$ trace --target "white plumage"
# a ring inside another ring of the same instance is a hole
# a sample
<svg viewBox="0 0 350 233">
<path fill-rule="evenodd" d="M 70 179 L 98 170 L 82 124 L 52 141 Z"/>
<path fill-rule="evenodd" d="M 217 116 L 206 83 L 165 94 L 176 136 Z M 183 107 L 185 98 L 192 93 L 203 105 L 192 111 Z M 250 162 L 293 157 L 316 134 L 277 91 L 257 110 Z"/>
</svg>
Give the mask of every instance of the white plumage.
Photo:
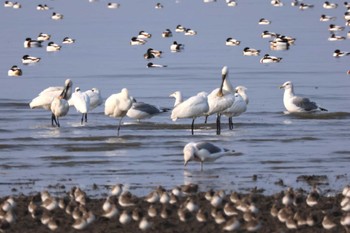
<svg viewBox="0 0 350 233">
<path fill-rule="evenodd" d="M 89 108 L 90 110 L 88 111 L 91 111 L 99 106 L 103 103 L 103 99 L 101 95 L 100 90 L 97 88 L 93 88 L 90 90 L 85 91 L 85 92 L 89 97 L 90 101 Z"/>
<path fill-rule="evenodd" d="M 54 98 L 59 96 L 65 88 L 66 86 L 67 88 L 66 95 L 68 100 L 71 97 L 72 93 L 72 88 L 73 82 L 69 79 L 68 78 L 65 82 L 65 87 L 61 86 L 49 87 L 40 92 L 39 95 L 30 102 L 30 108 L 42 108 L 48 110 L 52 109 L 51 108 L 51 104 Z"/>
<path fill-rule="evenodd" d="M 131 107 L 133 102 L 132 97 L 130 97 L 128 89 L 124 88 L 123 88 L 120 93 L 114 94 L 113 94 L 106 99 L 105 104 L 105 115 L 116 118 L 120 118 L 118 126 L 118 137 L 119 135 L 120 128 L 121 126 L 121 122 L 123 118 L 124 117 L 125 117 L 128 111 Z"/>
<path fill-rule="evenodd" d="M 73 83 L 70 79 L 66 79 L 64 87 L 50 87 L 46 89 L 39 93 L 39 95 L 30 102 L 30 108 L 41 108 L 52 111 L 52 123 L 53 127 L 55 122 L 59 128 L 59 123 L 58 118 L 66 115 L 69 109 L 69 105 L 67 100 L 71 97 L 72 93 L 72 87 Z"/>
<path fill-rule="evenodd" d="M 288 112 L 292 113 L 301 112 L 306 112 L 323 111 L 327 111 L 327 110 L 323 108 L 318 106 L 316 103 L 311 101 L 307 98 L 300 97 L 295 95 L 293 85 L 291 81 L 286 81 L 281 87 L 280 85 L 280 89 L 284 89 L 284 94 L 283 101 L 284 105 Z"/>
<path fill-rule="evenodd" d="M 81 124 L 83 124 L 85 118 L 85 122 L 87 122 L 87 114 L 89 110 L 90 104 L 90 99 L 87 93 L 81 91 L 79 87 L 76 87 L 74 92 L 68 102 L 70 106 L 74 106 L 78 112 L 82 113 Z"/>
<path fill-rule="evenodd" d="M 191 142 L 187 144 L 186 144 L 183 150 L 184 158 L 184 163 L 185 167 L 187 165 L 189 161 L 197 161 L 201 163 L 201 170 L 203 170 L 203 163 L 206 162 L 212 162 L 223 156 L 228 155 L 232 155 L 235 151 L 224 148 L 219 147 L 211 143 L 207 142 Z"/>
<path fill-rule="evenodd" d="M 175 98 L 175 101 L 174 108 L 172 111 L 171 118 L 174 122 L 178 119 L 185 118 L 192 118 L 192 123 L 191 128 L 192 136 L 194 133 L 194 122 L 197 117 L 204 116 L 209 110 L 209 106 L 207 98 L 207 93 L 203 92 L 201 92 L 196 95 L 191 97 L 184 101 L 182 101 L 182 95 L 180 91 L 177 91 L 170 95 L 170 96 Z"/>
<path fill-rule="evenodd" d="M 224 84 L 228 73 L 228 69 L 225 65 L 222 69 L 222 80 L 220 88 L 217 88 L 212 91 L 208 96 L 208 98 L 209 110 L 206 115 L 208 118 L 208 116 L 213 114 L 217 114 L 217 122 L 216 120 L 217 128 L 217 135 L 221 135 L 221 124 L 220 120 L 222 112 L 231 106 L 234 102 L 235 97 L 234 96 L 230 91 L 226 90 L 223 89 Z M 206 119 L 205 123 L 208 120 Z"/>
<path fill-rule="evenodd" d="M 232 118 L 240 115 L 246 111 L 247 110 L 247 106 L 249 102 L 248 95 L 247 97 L 246 90 L 248 89 L 243 86 L 237 86 L 235 89 L 235 95 L 234 93 L 235 99 L 235 100 L 233 104 L 222 113 L 229 118 L 229 127 L 232 131 L 233 127 L 233 125 Z"/>
</svg>

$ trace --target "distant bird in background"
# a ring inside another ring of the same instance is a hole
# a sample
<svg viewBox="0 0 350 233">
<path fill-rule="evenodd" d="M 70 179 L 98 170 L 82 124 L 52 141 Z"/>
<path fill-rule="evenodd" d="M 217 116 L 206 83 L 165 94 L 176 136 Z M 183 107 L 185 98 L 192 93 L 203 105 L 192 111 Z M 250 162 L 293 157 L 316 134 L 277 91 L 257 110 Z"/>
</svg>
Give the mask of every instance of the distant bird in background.
<svg viewBox="0 0 350 233">
<path fill-rule="evenodd" d="M 128 111 L 132 106 L 133 100 L 131 96 L 130 97 L 129 92 L 127 88 L 123 88 L 120 93 L 113 94 L 106 99 L 105 104 L 105 115 L 115 118 L 120 118 L 118 125 L 117 134 L 119 137 L 119 133 L 121 126 L 122 119 L 125 117 Z"/>
<path fill-rule="evenodd" d="M 184 158 L 184 163 L 185 167 L 187 165 L 189 161 L 195 161 L 200 162 L 201 166 L 201 170 L 203 170 L 203 163 L 206 162 L 212 162 L 226 155 L 233 155 L 234 151 L 235 150 L 231 150 L 224 148 L 222 148 L 217 146 L 212 143 L 206 142 L 191 142 L 187 144 L 186 144 L 183 150 Z"/>
<path fill-rule="evenodd" d="M 311 112 L 320 111 L 327 111 L 327 109 L 325 109 L 319 106 L 314 102 L 310 101 L 308 98 L 296 96 L 294 93 L 294 89 L 293 85 L 291 81 L 286 81 L 281 87 L 280 85 L 280 89 L 284 89 L 284 93 L 283 102 L 285 107 L 289 113 Z"/>
<path fill-rule="evenodd" d="M 8 71 L 8 76 L 22 76 L 22 74 L 23 74 L 21 69 L 16 65 L 13 65 Z"/>
</svg>

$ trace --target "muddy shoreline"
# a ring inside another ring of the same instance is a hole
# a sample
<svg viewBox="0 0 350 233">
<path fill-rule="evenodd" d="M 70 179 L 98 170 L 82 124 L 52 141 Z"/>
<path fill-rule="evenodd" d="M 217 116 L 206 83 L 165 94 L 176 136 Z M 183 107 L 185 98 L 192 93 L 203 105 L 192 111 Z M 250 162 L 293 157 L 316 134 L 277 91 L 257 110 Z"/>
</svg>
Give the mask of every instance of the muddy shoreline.
<svg viewBox="0 0 350 233">
<path fill-rule="evenodd" d="M 190 184 L 167 189 L 160 187 L 155 188 L 146 196 L 136 196 L 129 190 L 123 187 L 118 191 L 112 192 L 112 187 L 106 187 L 107 190 L 97 197 L 77 187 L 65 191 L 65 185 L 54 185 L 43 191 L 39 191 L 31 194 L 15 194 L 0 198 L 1 207 L 0 214 L 0 232 L 117 232 L 242 232 L 350 232 L 350 212 L 344 203 L 350 192 L 340 190 L 333 195 L 316 189 L 304 190 L 285 187 L 283 191 L 270 195 L 264 195 L 263 190 L 253 189 L 248 192 L 213 190 L 199 191 L 197 185 Z M 59 193 L 51 191 L 54 189 L 63 191 Z M 310 196 L 314 198 L 313 202 L 309 202 Z M 12 193 L 17 193 L 14 188 Z M 109 209 L 105 206 L 109 203 Z M 144 217 L 144 223 L 140 223 Z M 96 190 L 100 188 L 96 185 Z M 145 228 L 141 229 L 144 224 Z"/>
</svg>

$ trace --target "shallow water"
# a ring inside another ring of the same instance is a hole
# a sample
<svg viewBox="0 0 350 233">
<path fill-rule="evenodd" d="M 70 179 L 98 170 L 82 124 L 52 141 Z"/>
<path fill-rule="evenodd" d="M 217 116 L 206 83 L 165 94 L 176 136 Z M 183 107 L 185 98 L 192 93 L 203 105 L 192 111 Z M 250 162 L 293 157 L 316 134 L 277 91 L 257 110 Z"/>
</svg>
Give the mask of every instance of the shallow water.
<svg viewBox="0 0 350 233">
<path fill-rule="evenodd" d="M 162 10 L 155 10 L 153 1 L 120 1 L 121 9 L 106 9 L 107 1 L 61 1 L 23 1 L 21 9 L 17 10 L 0 7 L 1 28 L 0 58 L 1 82 L 0 107 L 1 114 L 0 123 L 0 195 L 9 194 L 14 186 L 19 192 L 37 191 L 57 183 L 91 188 L 94 183 L 108 185 L 123 182 L 140 194 L 146 194 L 151 187 L 162 185 L 168 188 L 190 182 L 199 184 L 201 189 L 245 190 L 256 187 L 265 189 L 267 194 L 285 188 L 274 183 L 282 179 L 287 186 L 310 188 L 305 183 L 296 181 L 300 175 L 328 175 L 327 185 L 320 188 L 338 190 L 349 182 L 350 148 L 349 144 L 350 102 L 350 80 L 346 72 L 349 68 L 349 57 L 335 58 L 331 55 L 335 49 L 347 50 L 350 41 L 328 42 L 328 23 L 320 22 L 319 17 L 324 13 L 338 17 L 334 24 L 344 25 L 342 16 L 345 10 L 340 0 L 336 10 L 325 10 L 319 1 L 309 1 L 316 6 L 309 11 L 300 11 L 285 1 L 285 7 L 272 7 L 269 1 L 240 0 L 235 8 L 227 7 L 224 1 L 208 4 L 201 1 L 166 1 Z M 61 128 L 51 128 L 50 112 L 29 108 L 28 104 L 40 91 L 49 86 L 61 86 L 66 78 L 73 80 L 74 87 L 79 86 L 83 91 L 98 86 L 104 98 L 126 87 L 137 100 L 165 107 L 171 107 L 175 101 L 168 95 L 177 90 L 181 90 L 186 98 L 200 91 L 210 91 L 218 86 L 221 78 L 221 69 L 225 64 L 230 68 L 229 77 L 234 86 L 243 85 L 247 87 L 250 100 L 247 112 L 234 119 L 235 125 L 232 131 L 228 130 L 227 118 L 223 117 L 222 136 L 215 135 L 215 120 L 213 116 L 209 118 L 209 123 L 204 125 L 204 118 L 197 119 L 195 135 L 191 137 L 190 128 L 191 120 L 181 119 L 172 123 L 169 112 L 140 123 L 125 117 L 120 133 L 121 137 L 117 137 L 117 120 L 104 116 L 102 105 L 88 115 L 88 124 L 80 126 L 80 116 L 73 107 L 67 116 L 61 119 Z M 205 164 L 203 173 L 198 163 L 190 163 L 185 169 L 183 165 L 182 149 L 187 142 L 199 140 L 209 141 L 236 151 L 236 155 L 222 158 L 211 164 Z M 307 96 L 329 110 L 327 113 L 294 115 L 284 114 L 283 93 L 278 87 L 288 80 L 294 81 L 296 93 Z M 59 44 L 66 35 L 76 39 L 76 44 L 64 45 L 61 51 L 48 54 L 44 48 L 23 49 L 23 42 L 26 37 L 34 38 L 41 32 L 52 34 L 52 40 Z M 295 37 L 297 42 L 286 51 L 270 51 L 267 39 L 263 39 L 259 36 L 264 29 Z M 147 69 L 143 55 L 149 47 L 164 51 L 163 57 L 153 62 L 168 65 L 165 69 Z M 129 46 L 129 40 L 141 30 L 152 33 L 152 37 L 144 46 Z M 264 53 L 283 57 L 282 63 L 265 65 L 258 63 Z M 28 66 L 20 65 L 21 58 L 25 53 L 43 58 L 39 64 Z M 175 31 L 175 27 L 179 24 L 195 29 L 199 34 L 191 38 Z M 19 78 L 7 77 L 7 70 L 16 63 L 23 69 L 24 75 Z M 247 46 L 263 50 L 260 57 L 243 57 L 242 50 Z M 182 53 L 170 53 L 169 46 L 175 40 L 186 45 Z M 228 36 L 241 40 L 241 46 L 227 47 L 224 42 Z M 53 21 L 49 17 L 54 10 L 65 15 L 63 21 Z M 36 5 L 45 3 L 54 8 L 47 12 L 40 12 L 35 9 Z M 173 32 L 174 38 L 161 38 L 161 32 L 169 27 Z M 263 17 L 270 19 L 273 23 L 267 26 L 257 25 L 258 20 Z M 257 174 L 257 181 L 251 178 Z"/>
</svg>

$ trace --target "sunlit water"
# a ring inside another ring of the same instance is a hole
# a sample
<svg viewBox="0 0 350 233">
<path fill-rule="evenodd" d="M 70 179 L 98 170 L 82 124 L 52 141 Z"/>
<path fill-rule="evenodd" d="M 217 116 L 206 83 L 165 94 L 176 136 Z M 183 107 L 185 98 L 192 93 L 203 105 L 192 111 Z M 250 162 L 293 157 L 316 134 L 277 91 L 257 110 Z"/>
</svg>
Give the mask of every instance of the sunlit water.
<svg viewBox="0 0 350 233">
<path fill-rule="evenodd" d="M 331 55 L 335 49 L 348 50 L 350 41 L 328 42 L 328 23 L 318 21 L 322 13 L 337 16 L 335 24 L 344 25 L 342 1 L 338 1 L 339 7 L 334 10 L 324 10 L 320 1 L 309 1 L 316 5 L 312 10 L 302 11 L 290 6 L 290 1 L 285 1 L 285 7 L 273 7 L 268 0 L 260 1 L 252 0 L 238 1 L 238 7 L 228 7 L 223 0 L 208 4 L 201 1 L 165 1 L 163 9 L 155 10 L 155 1 L 120 1 L 121 8 L 108 10 L 106 1 L 89 2 L 84 0 L 64 1 L 22 1 L 22 9 L 0 8 L 1 31 L 0 56 L 1 87 L 0 102 L 0 172 L 1 176 L 0 194 L 10 194 L 12 187 L 23 193 L 41 190 L 49 185 L 63 184 L 67 187 L 77 185 L 90 190 L 93 184 L 106 185 L 125 183 L 137 193 L 144 194 L 151 188 L 160 185 L 168 188 L 187 183 L 197 183 L 203 191 L 208 188 L 244 191 L 255 187 L 265 189 L 268 194 L 285 188 L 274 183 L 282 179 L 287 186 L 310 188 L 303 182 L 297 182 L 299 175 L 328 175 L 327 185 L 320 188 L 338 190 L 349 182 L 350 140 L 350 79 L 346 72 L 349 68 L 349 57 L 335 58 Z M 247 112 L 234 119 L 235 125 L 232 131 L 228 130 L 227 118 L 222 118 L 222 135 L 216 136 L 214 116 L 210 117 L 208 124 L 204 124 L 204 118 L 197 118 L 194 137 L 190 131 L 191 119 L 181 119 L 172 123 L 169 112 L 140 123 L 125 117 L 120 133 L 121 137 L 117 137 L 117 120 L 104 115 L 104 105 L 100 106 L 88 115 L 88 123 L 80 126 L 80 116 L 73 107 L 67 116 L 61 119 L 61 128 L 51 128 L 50 111 L 30 109 L 28 103 L 42 90 L 49 86 L 62 86 L 66 78 L 71 78 L 75 87 L 79 86 L 83 91 L 97 86 L 105 98 L 126 86 L 137 100 L 165 107 L 172 107 L 175 101 L 168 96 L 176 90 L 181 90 L 186 98 L 200 91 L 209 92 L 220 85 L 221 69 L 225 64 L 230 68 L 229 77 L 234 86 L 243 85 L 247 87 L 250 100 Z M 200 140 L 208 141 L 235 150 L 237 155 L 222 158 L 213 163 L 204 164 L 204 171 L 200 172 L 200 164 L 193 162 L 184 168 L 182 150 L 186 143 Z M 283 93 L 278 87 L 288 80 L 294 81 L 296 93 L 307 96 L 329 110 L 327 113 L 297 116 L 284 114 Z M 35 38 L 41 32 L 52 34 L 52 40 L 59 44 L 66 35 L 76 39 L 76 44 L 63 45 L 61 52 L 47 53 L 45 47 L 26 49 L 22 45 L 26 37 Z M 265 29 L 297 38 L 296 43 L 286 51 L 270 51 L 268 40 L 259 36 Z M 163 50 L 163 57 L 152 61 L 169 67 L 161 69 L 147 69 L 143 55 L 148 48 Z M 153 35 L 144 46 L 130 46 L 129 42 L 142 29 Z M 264 53 L 283 57 L 282 63 L 265 65 L 258 62 Z M 28 66 L 21 65 L 21 57 L 26 54 L 42 57 L 39 64 Z M 13 78 L 7 76 L 7 70 L 14 64 L 20 65 L 24 73 L 23 77 Z M 194 29 L 199 33 L 193 37 L 174 32 L 177 24 Z M 247 46 L 262 50 L 260 57 L 243 57 L 242 50 Z M 186 45 L 182 53 L 171 53 L 169 47 L 174 40 Z M 232 37 L 241 41 L 241 45 L 234 47 L 225 46 L 226 37 Z M 64 19 L 60 21 L 49 19 L 53 11 L 64 14 Z M 35 9 L 37 4 L 47 4 L 54 9 L 42 12 Z M 167 27 L 173 31 L 173 38 L 162 38 L 161 34 Z M 266 26 L 258 25 L 258 20 L 263 17 L 270 19 L 273 24 Z M 256 174 L 257 180 L 251 179 Z"/>
</svg>

